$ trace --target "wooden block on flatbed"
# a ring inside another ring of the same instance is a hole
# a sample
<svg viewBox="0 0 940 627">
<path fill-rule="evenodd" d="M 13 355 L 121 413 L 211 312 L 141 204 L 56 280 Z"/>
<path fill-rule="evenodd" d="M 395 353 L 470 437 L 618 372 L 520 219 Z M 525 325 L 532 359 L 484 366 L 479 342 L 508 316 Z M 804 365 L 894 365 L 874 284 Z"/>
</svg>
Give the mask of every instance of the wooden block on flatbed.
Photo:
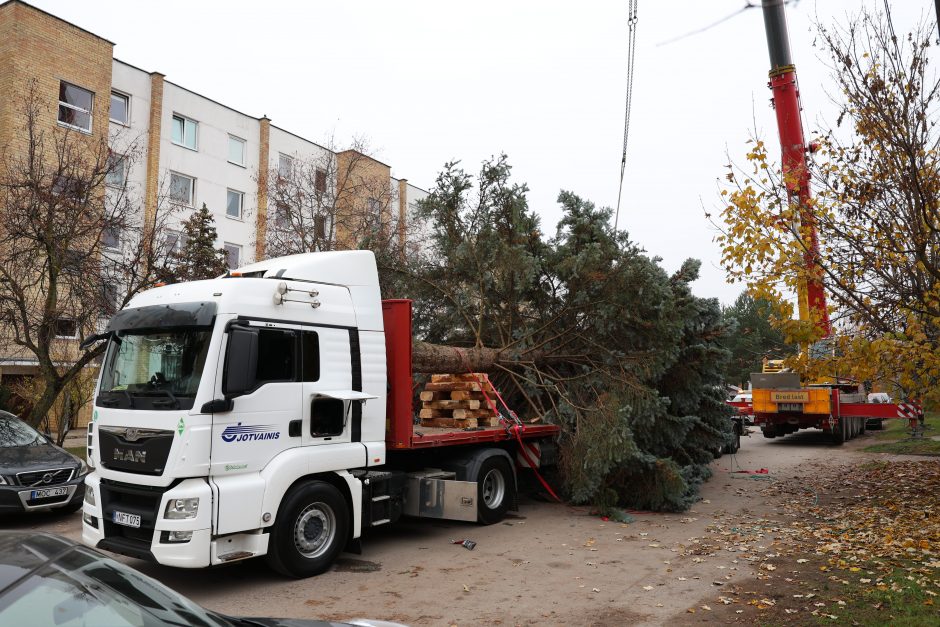
<svg viewBox="0 0 940 627">
<path fill-rule="evenodd" d="M 476 391 L 455 390 L 448 393 L 451 400 L 474 400 L 485 401 L 485 398 L 482 392 Z"/>
<path fill-rule="evenodd" d="M 462 374 L 431 374 L 431 383 L 460 382 L 479 382 L 485 380 L 486 375 L 482 373 L 466 373 Z"/>
<path fill-rule="evenodd" d="M 460 409 L 473 410 L 480 409 L 481 405 L 481 401 L 477 400 L 435 400 L 433 401 L 426 402 L 422 405 L 426 408 L 435 409 L 442 409 L 455 410 Z"/>
<path fill-rule="evenodd" d="M 432 391 L 451 392 L 456 390 L 459 391 L 470 391 L 481 392 L 481 387 L 478 382 L 464 381 L 459 381 L 457 382 L 434 382 L 426 384 L 425 391 Z"/>
<path fill-rule="evenodd" d="M 421 402 L 427 402 L 441 400 L 449 400 L 451 397 L 449 392 L 437 391 L 422 391 L 419 395 Z M 469 394 L 471 392 L 463 392 Z"/>
<path fill-rule="evenodd" d="M 477 427 L 477 419 L 462 419 L 440 418 L 421 418 L 421 426 L 427 427 L 450 428 L 473 428 Z"/>
</svg>

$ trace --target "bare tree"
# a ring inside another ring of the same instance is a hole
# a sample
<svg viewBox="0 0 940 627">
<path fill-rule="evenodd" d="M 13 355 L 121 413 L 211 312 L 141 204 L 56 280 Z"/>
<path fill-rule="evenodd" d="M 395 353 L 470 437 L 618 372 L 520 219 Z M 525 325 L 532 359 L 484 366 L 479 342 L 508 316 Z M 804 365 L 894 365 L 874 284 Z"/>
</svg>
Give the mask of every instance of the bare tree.
<svg viewBox="0 0 940 627">
<path fill-rule="evenodd" d="M 267 178 L 268 204 L 264 256 L 271 257 L 301 253 L 357 248 L 386 249 L 399 246 L 404 240 L 403 224 L 398 219 L 398 190 L 393 188 L 386 168 L 368 156 L 369 148 L 365 139 L 355 139 L 351 148 L 340 152 L 327 147 L 315 156 L 282 156 L 277 166 L 258 175 Z"/>
<path fill-rule="evenodd" d="M 107 139 L 55 126 L 45 127 L 53 116 L 34 82 L 24 91 L 19 121 L 20 134 L 0 151 L 0 345 L 5 356 L 36 361 L 37 392 L 26 420 L 34 426 L 40 424 L 62 391 L 103 352 L 102 343 L 82 350 L 78 342 L 98 332 L 103 320 L 127 303 L 138 291 L 151 287 L 166 264 L 169 251 L 164 228 L 170 212 L 159 202 L 145 211 L 142 198 L 128 186 L 127 171 L 139 151 L 133 141 L 121 155 L 111 151 Z"/>
</svg>

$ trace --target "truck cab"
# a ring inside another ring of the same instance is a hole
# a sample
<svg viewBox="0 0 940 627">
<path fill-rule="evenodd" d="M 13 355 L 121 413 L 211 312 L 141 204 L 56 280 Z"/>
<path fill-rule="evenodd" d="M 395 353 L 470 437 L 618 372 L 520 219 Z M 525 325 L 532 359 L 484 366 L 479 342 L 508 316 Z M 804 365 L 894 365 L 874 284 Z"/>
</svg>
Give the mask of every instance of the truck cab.
<svg viewBox="0 0 940 627">
<path fill-rule="evenodd" d="M 321 512 L 309 513 L 299 543 L 319 530 L 349 526 L 355 538 L 360 532 L 359 508 L 348 506 L 360 498 L 362 482 L 348 472 L 385 463 L 385 349 L 381 303 L 374 257 L 367 251 L 291 256 L 246 267 L 238 276 L 159 287 L 139 295 L 110 321 L 106 330 L 108 344 L 96 393 L 87 449 L 95 470 L 89 477 L 83 519 L 83 539 L 86 544 L 171 565 L 198 567 L 269 552 L 270 529 L 285 495 L 299 478 L 322 477 L 332 496 L 344 499 L 350 520 L 330 520 Z"/>
</svg>

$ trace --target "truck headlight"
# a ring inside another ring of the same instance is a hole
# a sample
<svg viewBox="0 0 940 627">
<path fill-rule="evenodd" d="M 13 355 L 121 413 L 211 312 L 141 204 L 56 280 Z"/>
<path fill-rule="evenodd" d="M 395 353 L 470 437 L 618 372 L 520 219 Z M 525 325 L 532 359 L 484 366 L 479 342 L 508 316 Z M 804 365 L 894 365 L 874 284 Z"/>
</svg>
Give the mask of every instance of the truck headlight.
<svg viewBox="0 0 940 627">
<path fill-rule="evenodd" d="M 199 498 L 187 498 L 171 499 L 167 504 L 165 514 L 165 519 L 188 519 L 195 518 L 198 510 Z"/>
<path fill-rule="evenodd" d="M 96 506 L 96 499 L 94 491 L 90 486 L 86 486 L 84 494 L 84 502 L 92 506 Z"/>
</svg>

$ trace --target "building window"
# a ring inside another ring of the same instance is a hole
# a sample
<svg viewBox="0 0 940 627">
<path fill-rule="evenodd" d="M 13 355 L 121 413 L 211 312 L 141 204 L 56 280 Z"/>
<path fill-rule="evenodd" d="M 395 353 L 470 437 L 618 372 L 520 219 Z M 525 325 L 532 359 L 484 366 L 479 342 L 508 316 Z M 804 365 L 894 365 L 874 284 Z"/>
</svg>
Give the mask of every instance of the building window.
<svg viewBox="0 0 940 627">
<path fill-rule="evenodd" d="M 119 249 L 120 245 L 120 230 L 118 227 L 109 225 L 102 231 L 102 244 L 104 248 L 114 250 Z"/>
<path fill-rule="evenodd" d="M 52 192 L 57 196 L 73 200 L 77 202 L 82 202 L 87 192 L 87 186 L 84 181 L 74 179 L 61 175 L 57 175 L 52 182 Z"/>
<path fill-rule="evenodd" d="M 123 188 L 126 184 L 127 170 L 127 161 L 124 156 L 112 153 L 109 157 L 108 170 L 105 180 L 106 184 L 111 187 Z"/>
<path fill-rule="evenodd" d="M 326 171 L 321 169 L 316 169 L 315 174 L 315 191 L 319 193 L 326 193 L 327 182 Z"/>
<path fill-rule="evenodd" d="M 172 120 L 172 142 L 176 144 L 193 150 L 197 150 L 197 133 L 198 123 L 182 116 L 174 114 Z"/>
<path fill-rule="evenodd" d="M 87 132 L 92 130 L 92 112 L 94 96 L 93 92 L 60 80 L 59 106 L 58 111 L 58 122 L 63 125 Z"/>
<path fill-rule="evenodd" d="M 227 242 L 223 244 L 229 269 L 234 269 L 238 267 L 240 263 L 242 247 L 240 245 L 228 243 Z"/>
<path fill-rule="evenodd" d="M 124 125 L 129 125 L 129 96 L 111 91 L 110 112 L 109 116 L 111 121 Z"/>
<path fill-rule="evenodd" d="M 278 177 L 285 179 L 290 178 L 293 168 L 293 158 L 284 154 L 279 154 L 278 171 Z"/>
<path fill-rule="evenodd" d="M 180 253 L 187 244 L 188 238 L 186 234 L 175 230 L 167 230 L 166 243 L 168 252 L 176 254 Z"/>
<path fill-rule="evenodd" d="M 55 319 L 54 326 L 55 335 L 57 338 L 74 339 L 77 334 L 77 324 L 75 320 L 64 318 Z"/>
<path fill-rule="evenodd" d="M 228 217 L 241 219 L 242 214 L 244 194 L 238 191 L 229 189 L 227 192 L 226 214 Z"/>
<path fill-rule="evenodd" d="M 290 206 L 282 202 L 276 202 L 275 209 L 275 218 L 274 222 L 276 227 L 281 229 L 289 227 L 290 222 L 290 213 L 291 209 Z"/>
<path fill-rule="evenodd" d="M 326 239 L 326 221 L 324 216 L 317 215 L 314 219 L 314 225 L 315 237 L 322 239 Z"/>
<path fill-rule="evenodd" d="M 382 202 L 378 199 L 370 197 L 367 202 L 368 211 L 370 215 L 376 218 L 381 218 L 383 207 Z"/>
<path fill-rule="evenodd" d="M 246 144 L 245 140 L 229 135 L 228 160 L 231 163 L 241 166 L 245 166 L 245 152 Z"/>
<path fill-rule="evenodd" d="M 185 175 L 171 172 L 170 189 L 169 197 L 171 201 L 191 207 L 193 206 L 195 179 Z"/>
</svg>

